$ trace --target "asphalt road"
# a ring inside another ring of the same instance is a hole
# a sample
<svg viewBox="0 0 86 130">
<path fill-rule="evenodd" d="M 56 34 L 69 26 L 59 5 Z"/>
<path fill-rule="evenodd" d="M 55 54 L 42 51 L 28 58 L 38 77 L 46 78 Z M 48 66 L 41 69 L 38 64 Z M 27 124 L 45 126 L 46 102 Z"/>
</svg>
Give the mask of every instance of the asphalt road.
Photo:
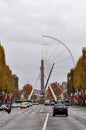
<svg viewBox="0 0 86 130">
<path fill-rule="evenodd" d="M 23 109 L 17 108 L 12 109 L 12 110 L 11 114 L 9 114 L 4 111 L 0 111 L 0 130 L 86 130 L 86 108 L 71 107 L 67 108 L 69 109 L 69 116 L 67 117 L 63 116 L 59 116 L 53 117 L 52 114 L 52 106 L 35 105 L 27 109 Z"/>
</svg>

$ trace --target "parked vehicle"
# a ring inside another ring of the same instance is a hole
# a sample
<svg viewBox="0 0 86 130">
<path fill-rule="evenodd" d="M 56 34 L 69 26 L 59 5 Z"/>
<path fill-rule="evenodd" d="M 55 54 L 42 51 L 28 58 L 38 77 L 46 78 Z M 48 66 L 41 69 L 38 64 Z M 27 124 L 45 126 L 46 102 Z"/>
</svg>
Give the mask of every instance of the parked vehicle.
<svg viewBox="0 0 86 130">
<path fill-rule="evenodd" d="M 68 117 L 68 107 L 64 105 L 66 104 L 57 103 L 59 104 L 56 104 L 53 108 L 53 116 L 58 115 L 64 115 Z"/>
<path fill-rule="evenodd" d="M 17 103 L 14 103 L 10 106 L 13 108 L 17 108 L 18 107 Z"/>
<path fill-rule="evenodd" d="M 50 101 L 49 100 L 45 100 L 45 104 L 44 102 L 45 105 L 50 105 Z"/>
<path fill-rule="evenodd" d="M 1 106 L 0 104 L 0 109 L 1 111 L 6 109 L 6 105 L 8 104 L 2 104 Z"/>
<path fill-rule="evenodd" d="M 50 104 L 52 105 L 50 106 L 54 106 L 55 104 L 55 102 L 53 100 Z"/>
<path fill-rule="evenodd" d="M 64 102 L 66 106 L 70 106 L 70 100 L 64 100 Z"/>
<path fill-rule="evenodd" d="M 29 101 L 27 104 L 28 107 L 31 107 L 32 105 L 31 101 L 30 103 Z"/>
</svg>

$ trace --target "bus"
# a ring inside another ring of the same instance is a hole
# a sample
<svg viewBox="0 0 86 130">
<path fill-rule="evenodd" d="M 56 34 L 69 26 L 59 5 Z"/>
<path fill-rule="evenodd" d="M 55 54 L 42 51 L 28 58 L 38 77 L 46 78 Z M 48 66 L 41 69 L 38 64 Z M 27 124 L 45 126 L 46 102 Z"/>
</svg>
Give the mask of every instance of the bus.
<svg viewBox="0 0 86 130">
<path fill-rule="evenodd" d="M 18 100 L 18 99 L 14 102 L 19 103 L 25 102 L 32 103 L 33 105 L 33 100 Z"/>
</svg>

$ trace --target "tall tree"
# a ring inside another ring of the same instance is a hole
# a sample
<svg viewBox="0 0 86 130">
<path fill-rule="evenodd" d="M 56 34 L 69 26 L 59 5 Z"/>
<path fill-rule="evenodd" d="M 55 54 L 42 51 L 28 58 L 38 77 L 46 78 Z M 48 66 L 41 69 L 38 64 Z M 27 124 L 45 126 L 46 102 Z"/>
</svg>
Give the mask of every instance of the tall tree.
<svg viewBox="0 0 86 130">
<path fill-rule="evenodd" d="M 28 97 L 30 94 L 32 90 L 32 86 L 30 84 L 26 84 L 23 88 L 22 91 L 25 99 L 28 99 Z"/>
</svg>

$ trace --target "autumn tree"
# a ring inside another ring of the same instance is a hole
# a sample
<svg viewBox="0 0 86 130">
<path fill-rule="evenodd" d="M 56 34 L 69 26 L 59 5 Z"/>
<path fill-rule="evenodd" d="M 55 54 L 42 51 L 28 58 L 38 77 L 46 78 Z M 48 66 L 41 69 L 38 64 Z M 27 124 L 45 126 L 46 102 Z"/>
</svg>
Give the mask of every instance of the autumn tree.
<svg viewBox="0 0 86 130">
<path fill-rule="evenodd" d="M 68 87 L 67 85 L 68 88 L 68 90 L 69 92 L 74 84 L 74 90 L 78 91 L 77 90 L 79 91 L 79 89 L 82 93 L 82 90 L 84 95 L 85 95 L 86 87 L 86 47 L 82 49 L 82 55 L 78 60 L 74 69 L 74 71 L 71 71 L 69 72 L 67 78 L 68 76 L 68 83 L 67 81 Z M 83 100 L 84 100 L 83 102 L 85 103 L 85 102 L 85 96 Z M 69 79 L 70 76 L 70 81 Z"/>
<path fill-rule="evenodd" d="M 70 68 L 70 71 L 67 75 L 67 90 L 69 97 L 72 92 L 73 95 L 75 91 L 74 82 L 74 71 L 76 71 L 72 68 L 71 70 Z"/>
<path fill-rule="evenodd" d="M 32 90 L 32 86 L 30 84 L 26 84 L 23 88 L 22 91 L 25 99 L 29 99 L 28 98 Z"/>
<path fill-rule="evenodd" d="M 11 77 L 12 77 L 11 87 L 12 85 L 11 90 L 12 94 L 13 92 L 13 97 L 16 98 L 20 97 L 19 96 L 19 92 L 18 81 L 19 80 L 17 76 L 14 74 L 13 73 Z"/>
<path fill-rule="evenodd" d="M 4 91 L 8 93 L 13 92 L 12 90 L 13 88 L 11 87 L 15 85 L 13 85 L 14 83 L 13 84 L 12 74 L 13 76 L 11 69 L 10 68 L 6 63 L 5 56 L 5 52 L 3 47 L 0 43 L 0 90 L 1 92 Z M 17 89 L 17 91 L 18 91 L 18 90 Z"/>
</svg>

